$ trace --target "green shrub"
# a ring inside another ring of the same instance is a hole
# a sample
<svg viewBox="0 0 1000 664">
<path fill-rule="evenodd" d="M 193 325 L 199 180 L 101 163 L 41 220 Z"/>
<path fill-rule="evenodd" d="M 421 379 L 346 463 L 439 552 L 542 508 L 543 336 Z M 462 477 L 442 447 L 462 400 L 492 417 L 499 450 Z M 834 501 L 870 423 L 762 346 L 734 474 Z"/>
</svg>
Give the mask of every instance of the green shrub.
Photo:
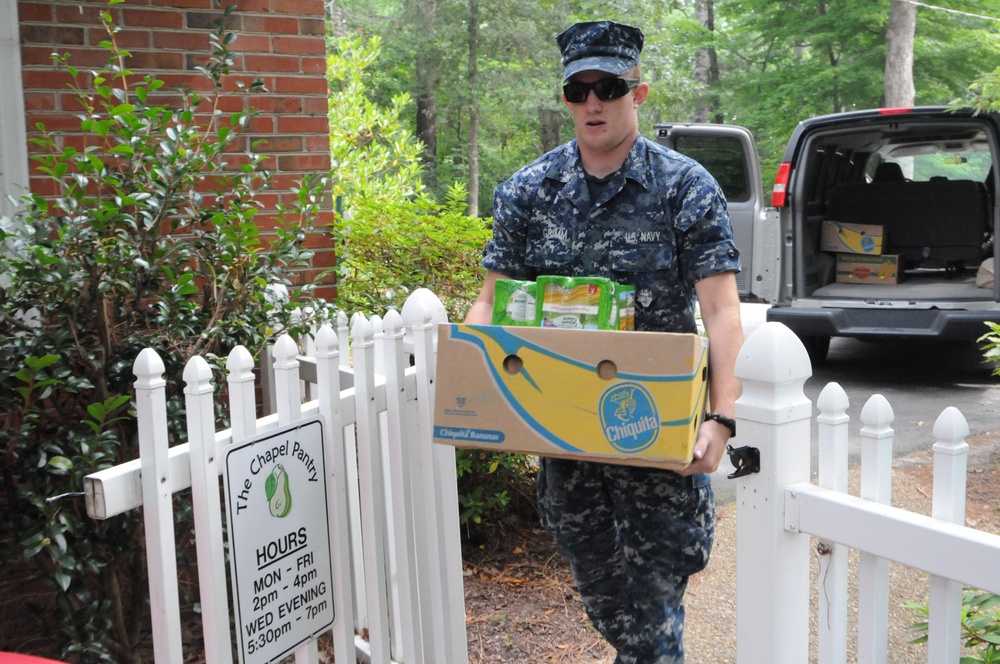
<svg viewBox="0 0 1000 664">
<path fill-rule="evenodd" d="M 400 309 L 407 296 L 417 287 L 426 287 L 442 299 L 451 321 L 461 320 L 481 288 L 483 273 L 480 263 L 482 248 L 490 235 L 488 220 L 466 216 L 466 188 L 456 183 L 442 205 L 430 199 L 420 177 L 420 143 L 401 125 L 400 116 L 410 99 L 402 94 L 386 109 L 368 100 L 369 68 L 376 63 L 381 46 L 377 37 L 366 42 L 352 36 L 337 41 L 328 62 L 328 79 L 332 95 L 330 115 L 334 194 L 343 197 L 345 213 L 336 226 L 338 257 L 338 306 L 348 312 L 382 313 L 391 306 Z M 510 509 L 519 509 L 531 502 L 533 470 L 524 455 L 501 454 L 471 450 L 458 450 L 460 518 L 467 536 L 487 522 L 499 519 Z"/>
<path fill-rule="evenodd" d="M 993 322 L 987 322 L 986 324 L 991 330 L 978 338 L 978 342 L 984 344 L 981 348 L 984 353 L 984 361 L 995 365 L 993 372 L 994 375 L 1000 375 L 1000 324 Z"/>
<path fill-rule="evenodd" d="M 524 454 L 494 452 L 475 449 L 465 450 L 456 450 L 460 514 L 460 520 L 467 538 L 473 539 L 507 516 L 535 518 L 534 480 L 537 466 Z"/>
<path fill-rule="evenodd" d="M 489 236 L 488 220 L 466 216 L 466 188 L 454 183 L 443 203 L 432 201 L 421 180 L 419 160 L 421 145 L 403 126 L 399 118 L 410 99 L 405 95 L 398 96 L 387 109 L 368 100 L 369 69 L 376 63 L 381 47 L 377 37 L 366 42 L 352 36 L 337 41 L 328 62 L 328 80 L 331 93 L 330 119 L 334 193 L 344 201 L 344 212 L 335 229 L 338 259 L 338 306 L 346 312 L 382 313 L 389 307 L 400 309 L 407 296 L 418 287 L 427 287 L 442 300 L 451 320 L 460 320 L 476 296 L 484 275 L 480 265 L 482 248 Z"/>
<path fill-rule="evenodd" d="M 13 598 L 26 604 L 19 633 L 45 635 L 39 642 L 79 661 L 148 662 L 144 632 L 149 623 L 140 513 L 136 512 L 97 522 L 87 517 L 82 500 L 46 500 L 52 496 L 80 494 L 85 475 L 138 456 L 134 417 L 129 412 L 132 364 L 142 347 L 156 348 L 172 377 L 180 377 L 184 362 L 197 353 L 216 363 L 238 343 L 257 353 L 282 328 L 303 334 L 304 327 L 291 328 L 293 303 L 270 297 L 271 284 L 290 284 L 295 272 L 306 267 L 311 256 L 304 243 L 321 205 L 327 173 L 302 183 L 295 203 L 277 210 L 278 224 L 272 236 L 263 237 L 254 222 L 270 180 L 261 155 L 242 136 L 253 112 L 216 112 L 233 55 L 228 50 L 234 36 L 216 24 L 211 62 L 200 70 L 214 85 L 205 97 L 190 91 L 168 92 L 158 79 L 128 71 L 128 53 L 117 45 L 110 10 L 101 14 L 107 31 L 108 65 L 100 71 L 80 72 L 66 55 L 54 57 L 72 77 L 78 102 L 82 146 L 38 126 L 36 166 L 59 192 L 52 197 L 25 195 L 15 216 L 0 219 L 0 422 L 0 562 L 6 575 L 5 598 L 23 587 L 37 595 L 38 583 L 48 584 L 53 594 Z M 184 434 L 183 399 L 173 379 L 168 388 L 169 428 L 175 441 Z"/>
<path fill-rule="evenodd" d="M 962 638 L 967 653 L 960 659 L 959 664 L 1000 664 L 1000 597 L 991 593 L 983 593 L 966 589 L 963 594 L 963 600 L 961 616 Z M 925 643 L 928 638 L 928 621 L 929 609 L 927 603 L 910 603 L 903 605 L 917 621 L 911 625 L 911 629 L 920 635 L 911 643 Z"/>
</svg>

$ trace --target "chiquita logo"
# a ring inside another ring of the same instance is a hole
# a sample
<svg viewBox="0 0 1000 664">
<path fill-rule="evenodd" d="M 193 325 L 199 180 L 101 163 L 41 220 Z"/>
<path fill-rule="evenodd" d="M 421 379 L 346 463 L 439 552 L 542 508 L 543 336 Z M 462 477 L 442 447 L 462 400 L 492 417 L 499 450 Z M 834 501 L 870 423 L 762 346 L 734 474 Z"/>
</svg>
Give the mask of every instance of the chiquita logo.
<svg viewBox="0 0 1000 664">
<path fill-rule="evenodd" d="M 639 452 L 648 448 L 656 441 L 660 428 L 659 415 L 654 401 L 649 393 L 642 385 L 635 383 L 620 383 L 604 392 L 601 398 L 599 407 L 602 427 L 609 443 L 618 451 L 629 454 Z"/>
</svg>

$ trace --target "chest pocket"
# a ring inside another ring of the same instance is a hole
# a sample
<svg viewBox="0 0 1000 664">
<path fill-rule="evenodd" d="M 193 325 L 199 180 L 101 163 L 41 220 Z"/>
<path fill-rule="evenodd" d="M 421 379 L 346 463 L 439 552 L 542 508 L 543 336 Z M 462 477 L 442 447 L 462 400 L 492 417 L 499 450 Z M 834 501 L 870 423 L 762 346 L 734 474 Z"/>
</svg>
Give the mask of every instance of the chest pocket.
<svg viewBox="0 0 1000 664">
<path fill-rule="evenodd" d="M 653 273 L 673 268 L 676 264 L 676 249 L 672 232 L 666 231 L 626 231 L 616 235 L 611 248 L 611 265 L 613 271 L 625 273 Z"/>
<path fill-rule="evenodd" d="M 575 248 L 576 236 L 575 228 L 580 224 L 576 218 L 579 212 L 565 200 L 557 198 L 555 205 L 544 214 L 538 214 L 527 226 L 527 243 L 525 255 L 525 263 L 538 271 L 538 274 L 550 273 L 563 274 L 573 261 Z"/>
</svg>

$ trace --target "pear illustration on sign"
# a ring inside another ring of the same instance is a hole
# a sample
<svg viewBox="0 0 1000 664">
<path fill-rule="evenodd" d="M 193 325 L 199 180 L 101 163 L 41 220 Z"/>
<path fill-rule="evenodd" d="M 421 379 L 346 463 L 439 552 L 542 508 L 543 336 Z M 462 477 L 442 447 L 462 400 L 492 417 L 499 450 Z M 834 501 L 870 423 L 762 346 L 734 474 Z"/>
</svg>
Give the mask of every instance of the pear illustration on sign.
<svg viewBox="0 0 1000 664">
<path fill-rule="evenodd" d="M 265 481 L 265 493 L 268 501 L 270 514 L 275 517 L 282 518 L 288 515 L 291 509 L 292 501 L 289 485 L 288 476 L 281 464 L 276 464 Z"/>
</svg>

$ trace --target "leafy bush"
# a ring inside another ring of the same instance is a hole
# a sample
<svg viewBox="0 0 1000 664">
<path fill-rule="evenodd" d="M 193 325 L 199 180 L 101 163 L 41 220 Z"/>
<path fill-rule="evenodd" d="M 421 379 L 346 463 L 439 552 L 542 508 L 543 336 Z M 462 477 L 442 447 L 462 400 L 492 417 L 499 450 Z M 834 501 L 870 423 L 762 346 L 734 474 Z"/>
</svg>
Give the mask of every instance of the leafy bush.
<svg viewBox="0 0 1000 664">
<path fill-rule="evenodd" d="M 399 117 L 410 100 L 405 94 L 395 98 L 389 108 L 382 108 L 368 99 L 368 70 L 377 60 L 381 47 L 377 37 L 366 42 L 349 36 L 337 42 L 328 62 L 328 79 L 331 92 L 330 122 L 332 155 L 334 164 L 332 191 L 344 200 L 345 213 L 335 229 L 338 249 L 338 304 L 342 310 L 381 313 L 389 307 L 400 308 L 408 295 L 418 287 L 426 287 L 439 296 L 452 320 L 461 319 L 478 292 L 483 276 L 480 264 L 481 252 L 490 232 L 486 221 L 466 215 L 466 188 L 454 183 L 442 205 L 431 199 L 420 178 L 419 156 L 422 145 L 402 125 Z"/>
<path fill-rule="evenodd" d="M 456 452 L 460 514 L 460 520 L 468 538 L 474 538 L 484 525 L 502 519 L 505 514 L 526 515 L 535 518 L 534 482 L 536 467 L 526 455 L 471 449 Z"/>
<path fill-rule="evenodd" d="M 35 592 L 42 583 L 53 589 L 55 601 L 38 603 L 31 597 L 13 597 L 25 604 L 23 634 L 44 634 L 43 644 L 83 661 L 147 662 L 141 648 L 148 619 L 141 521 L 136 512 L 100 522 L 87 518 L 82 500 L 47 500 L 61 494 L 79 495 L 85 475 L 138 456 L 134 419 L 128 413 L 132 363 L 141 348 L 155 347 L 174 376 L 195 353 L 217 360 L 238 343 L 258 351 L 282 328 L 291 329 L 295 304 L 271 297 L 271 284 L 291 284 L 296 272 L 306 267 L 311 256 L 304 243 L 323 200 L 326 173 L 301 183 L 295 204 L 277 209 L 277 229 L 266 238 L 254 222 L 270 180 L 261 156 L 242 137 L 253 111 L 226 115 L 216 111 L 233 56 L 227 48 L 234 36 L 217 23 L 210 62 L 200 71 L 212 81 L 211 93 L 168 92 L 156 77 L 135 75 L 127 69 L 128 52 L 118 47 L 110 11 L 101 15 L 107 32 L 108 65 L 100 71 L 80 72 L 65 55 L 54 58 L 71 75 L 80 108 L 80 136 L 72 142 L 39 126 L 35 164 L 59 193 L 50 198 L 27 194 L 14 217 L 0 219 L 0 399 L 0 514 L 0 560 L 9 584 Z M 170 431 L 178 438 L 184 429 L 182 397 L 174 386 L 168 396 Z M 5 585 L 5 598 L 17 589 Z M 26 623 L 31 615 L 42 628 Z"/>
<path fill-rule="evenodd" d="M 478 293 L 484 276 L 480 264 L 482 248 L 490 235 L 488 220 L 466 216 L 466 188 L 455 183 L 442 205 L 431 200 L 421 181 L 419 159 L 421 145 L 399 120 L 410 99 L 405 95 L 397 96 L 386 109 L 368 99 L 370 77 L 367 71 L 377 62 L 381 41 L 349 37 L 337 41 L 328 60 L 328 79 L 331 92 L 331 150 L 334 162 L 333 191 L 345 201 L 345 214 L 336 227 L 338 246 L 338 305 L 346 311 L 380 313 L 390 307 L 399 308 L 415 287 L 427 287 L 441 298 L 451 320 L 461 320 Z M 532 468 L 525 456 L 458 449 L 460 519 L 468 534 L 512 509 L 523 510 L 526 503 L 533 507 Z"/>
<path fill-rule="evenodd" d="M 983 593 L 966 589 L 963 594 L 961 621 L 963 643 L 968 652 L 960 659 L 959 664 L 1000 664 L 1000 597 L 991 593 Z M 909 603 L 903 606 L 910 611 L 917 621 L 910 628 L 920 635 L 911 643 L 925 643 L 928 638 L 928 621 L 929 609 L 926 603 Z"/>
<path fill-rule="evenodd" d="M 984 358 L 985 362 L 996 365 L 993 371 L 993 375 L 1000 375 L 1000 324 L 993 322 L 987 322 L 986 324 L 990 329 L 990 331 L 981 336 L 977 341 L 984 344 L 981 348 L 984 353 Z"/>
</svg>

